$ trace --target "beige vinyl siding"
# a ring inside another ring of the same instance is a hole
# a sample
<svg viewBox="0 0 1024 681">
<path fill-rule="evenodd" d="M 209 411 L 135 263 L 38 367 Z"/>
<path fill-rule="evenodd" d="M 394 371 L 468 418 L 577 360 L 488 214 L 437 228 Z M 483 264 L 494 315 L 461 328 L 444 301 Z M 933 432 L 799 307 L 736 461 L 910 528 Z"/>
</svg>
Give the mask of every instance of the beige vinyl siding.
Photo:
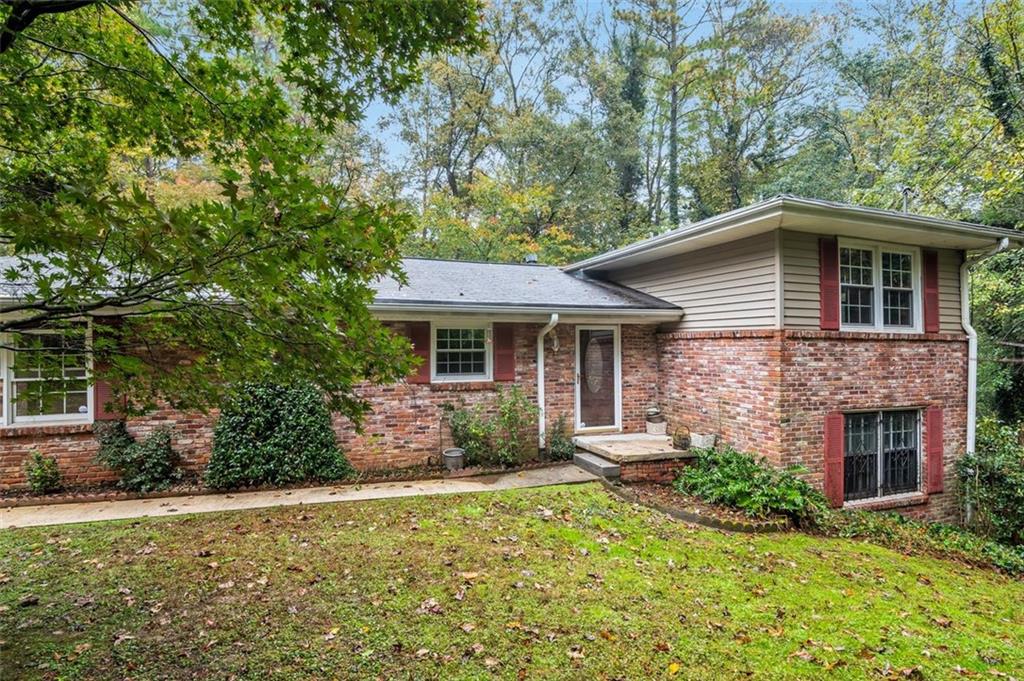
<svg viewBox="0 0 1024 681">
<path fill-rule="evenodd" d="M 818 329 L 820 320 L 820 306 L 818 236 L 810 233 L 784 231 L 782 233 L 782 253 L 784 296 L 784 321 L 786 328 L 801 329 Z M 962 255 L 959 251 L 941 248 L 938 252 L 940 329 L 944 333 L 961 333 L 959 267 Z"/>
<path fill-rule="evenodd" d="M 820 293 L 818 237 L 813 234 L 785 231 L 781 232 L 784 296 L 784 327 L 798 329 L 805 328 L 818 329 L 820 324 Z"/>
<path fill-rule="evenodd" d="M 962 259 L 962 252 L 946 249 L 938 250 L 939 305 L 940 331 L 944 333 L 962 333 L 960 302 L 960 281 L 959 270 Z"/>
<path fill-rule="evenodd" d="M 680 306 L 685 316 L 677 328 L 685 330 L 714 330 L 752 328 L 773 328 L 776 323 L 775 313 L 776 293 L 775 234 L 771 232 L 659 260 L 650 263 L 609 273 L 609 279 L 655 296 Z"/>
</svg>

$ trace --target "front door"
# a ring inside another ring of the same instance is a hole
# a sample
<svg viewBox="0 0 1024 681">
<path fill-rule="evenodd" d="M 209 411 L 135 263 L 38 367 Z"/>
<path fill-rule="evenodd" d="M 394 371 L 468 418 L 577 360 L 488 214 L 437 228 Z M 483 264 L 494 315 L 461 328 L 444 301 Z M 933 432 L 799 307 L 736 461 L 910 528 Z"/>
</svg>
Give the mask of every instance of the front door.
<svg viewBox="0 0 1024 681">
<path fill-rule="evenodd" d="M 576 347 L 576 430 L 599 428 L 613 428 L 619 426 L 619 352 L 618 331 L 617 327 L 601 327 L 579 326 L 577 330 Z"/>
</svg>

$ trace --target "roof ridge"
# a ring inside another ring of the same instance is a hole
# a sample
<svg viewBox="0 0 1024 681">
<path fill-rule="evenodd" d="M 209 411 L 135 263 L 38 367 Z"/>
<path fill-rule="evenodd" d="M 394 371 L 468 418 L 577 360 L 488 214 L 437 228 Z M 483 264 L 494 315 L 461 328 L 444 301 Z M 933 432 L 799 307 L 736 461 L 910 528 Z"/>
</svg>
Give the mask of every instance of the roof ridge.
<svg viewBox="0 0 1024 681">
<path fill-rule="evenodd" d="M 442 262 L 489 265 L 515 266 L 536 268 L 540 267 L 552 269 L 562 269 L 558 266 L 544 263 L 500 262 L 481 260 L 470 260 L 451 258 L 434 258 L 422 256 L 402 256 L 401 260 L 417 260 L 433 262 Z"/>
</svg>

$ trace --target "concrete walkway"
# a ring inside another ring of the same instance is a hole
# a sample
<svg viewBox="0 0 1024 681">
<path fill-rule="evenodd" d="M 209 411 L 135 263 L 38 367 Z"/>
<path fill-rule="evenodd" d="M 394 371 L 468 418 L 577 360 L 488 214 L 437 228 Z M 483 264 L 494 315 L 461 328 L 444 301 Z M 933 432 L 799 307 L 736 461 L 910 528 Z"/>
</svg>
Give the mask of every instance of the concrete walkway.
<svg viewBox="0 0 1024 681">
<path fill-rule="evenodd" d="M 595 476 L 571 464 L 535 469 L 520 472 L 461 478 L 312 488 L 133 500 L 109 501 L 16 507 L 0 510 L 0 528 L 54 525 L 145 517 L 156 517 L 222 511 L 419 496 L 472 493 L 596 481 Z"/>
</svg>

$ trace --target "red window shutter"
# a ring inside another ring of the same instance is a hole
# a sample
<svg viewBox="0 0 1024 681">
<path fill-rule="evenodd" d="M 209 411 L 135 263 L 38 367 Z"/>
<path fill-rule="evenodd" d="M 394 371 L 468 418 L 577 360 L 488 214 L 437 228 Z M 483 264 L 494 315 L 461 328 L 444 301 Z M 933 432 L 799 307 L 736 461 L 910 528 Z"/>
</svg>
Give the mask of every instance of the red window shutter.
<svg viewBox="0 0 1024 681">
<path fill-rule="evenodd" d="M 119 405 L 115 403 L 111 384 L 107 381 L 94 377 L 92 389 L 93 393 L 93 420 L 117 420 L 123 418 L 123 402 Z M 116 342 L 117 331 L 122 327 L 123 321 L 122 317 L 110 317 L 96 320 L 92 327 L 95 348 L 101 344 L 96 343 L 96 338 L 105 335 L 112 342 Z M 94 374 L 103 371 L 107 365 L 94 357 Z M 104 349 L 97 349 L 97 353 L 102 353 Z"/>
<path fill-rule="evenodd" d="M 430 383 L 431 370 L 430 363 L 431 339 L 430 322 L 407 322 L 406 327 L 406 334 L 413 347 L 413 354 L 421 360 L 420 364 L 407 379 L 407 383 L 415 383 L 419 384 Z"/>
<path fill-rule="evenodd" d="M 923 262 L 923 277 L 924 283 L 923 296 L 924 331 L 930 333 L 936 333 L 940 331 L 939 318 L 939 295 L 938 272 L 938 255 L 936 251 L 927 250 L 922 252 Z"/>
<path fill-rule="evenodd" d="M 825 463 L 824 488 L 825 494 L 832 507 L 839 508 L 844 504 L 844 418 L 841 412 L 831 412 L 826 415 L 824 433 Z"/>
<path fill-rule="evenodd" d="M 117 420 L 123 416 L 117 411 L 117 406 L 113 401 L 113 392 L 111 386 L 107 381 L 96 379 L 93 385 L 94 420 Z"/>
<path fill-rule="evenodd" d="M 927 493 L 938 493 L 944 490 L 944 444 L 943 439 L 944 417 L 943 409 L 939 407 L 929 407 L 926 411 L 925 436 L 926 444 L 927 476 Z"/>
<path fill-rule="evenodd" d="M 515 342 L 514 325 L 510 323 L 494 323 L 493 328 L 493 346 L 494 368 L 493 376 L 495 381 L 515 381 Z"/>
<path fill-rule="evenodd" d="M 819 242 L 820 327 L 823 330 L 838 330 L 840 326 L 840 295 L 839 272 L 839 255 L 838 242 L 836 238 L 822 237 Z"/>
</svg>

